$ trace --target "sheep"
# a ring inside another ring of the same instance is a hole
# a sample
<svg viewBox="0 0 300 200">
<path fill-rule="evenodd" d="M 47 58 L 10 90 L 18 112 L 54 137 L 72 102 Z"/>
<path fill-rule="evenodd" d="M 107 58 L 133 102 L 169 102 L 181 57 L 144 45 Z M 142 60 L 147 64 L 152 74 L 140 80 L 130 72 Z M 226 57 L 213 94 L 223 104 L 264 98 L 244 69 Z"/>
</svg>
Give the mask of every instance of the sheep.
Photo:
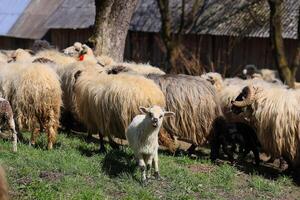
<svg viewBox="0 0 300 200">
<path fill-rule="evenodd" d="M 289 166 L 295 169 L 300 166 L 300 139 L 299 135 L 300 127 L 300 114 L 298 109 L 299 105 L 299 95 L 297 91 L 280 87 L 265 87 L 258 84 L 254 84 L 244 87 L 242 91 L 232 103 L 232 109 L 234 113 L 238 114 L 242 112 L 249 117 L 250 121 L 255 127 L 257 131 L 257 137 L 263 149 L 273 157 L 283 157 L 289 164 Z"/>
<path fill-rule="evenodd" d="M 268 82 L 282 84 L 281 80 L 279 79 L 279 75 L 277 70 L 266 69 L 264 68 L 259 70 L 255 65 L 246 65 L 244 69 L 243 70 L 243 75 L 247 78 L 254 78 L 252 77 L 260 78 Z"/>
<path fill-rule="evenodd" d="M 13 136 L 13 151 L 16 152 L 17 150 L 17 133 L 15 128 L 15 124 L 13 116 L 13 112 L 9 102 L 7 100 L 0 97 L 0 131 L 3 126 L 7 127 L 7 125 L 12 132 Z"/>
<path fill-rule="evenodd" d="M 77 115 L 80 119 L 87 127 L 90 132 L 98 132 L 100 129 L 100 136 L 116 137 L 121 139 L 125 139 L 125 132 L 128 125 L 133 118 L 138 112 L 139 106 L 143 106 L 158 105 L 164 107 L 165 103 L 164 95 L 157 85 L 152 81 L 141 76 L 137 76 L 125 74 L 113 75 L 108 75 L 105 73 L 95 74 L 95 72 L 88 70 L 79 70 L 74 74 L 75 78 L 75 81 L 73 86 L 76 110 Z M 100 150 L 103 151 L 105 150 L 103 143 L 101 142 Z"/>
<path fill-rule="evenodd" d="M 0 199 L 3 200 L 7 200 L 9 199 L 8 188 L 6 178 L 5 173 L 2 167 L 0 165 Z"/>
<path fill-rule="evenodd" d="M 227 154 L 230 160 L 233 161 L 233 154 L 236 150 L 237 145 L 239 145 L 239 152 L 243 154 L 243 158 L 244 157 L 251 151 L 253 152 L 255 158 L 255 162 L 256 166 L 258 166 L 260 161 L 259 154 L 259 150 L 258 148 L 260 145 L 257 138 L 255 130 L 250 126 L 244 123 L 236 122 L 238 123 L 227 123 L 226 127 L 222 132 L 218 132 L 222 134 L 220 134 L 215 136 L 217 141 L 218 141 L 218 145 L 215 150 L 218 154 L 219 149 L 218 148 L 222 145 L 223 150 L 225 154 Z M 228 145 L 231 145 L 231 152 L 228 148 Z"/>
<path fill-rule="evenodd" d="M 134 63 L 135 62 L 128 63 L 125 62 L 121 63 L 117 63 L 106 66 L 104 67 L 107 69 L 108 73 L 113 73 L 117 68 L 117 72 L 115 73 L 123 73 L 123 72 L 140 75 L 145 76 L 152 74 L 164 75 L 165 73 L 160 69 L 156 67 L 154 67 L 148 64 Z"/>
<path fill-rule="evenodd" d="M 80 53 L 83 49 L 82 46 L 83 44 L 79 42 L 75 42 L 73 45 L 62 50 L 63 53 L 72 57 L 79 57 Z"/>
<path fill-rule="evenodd" d="M 176 119 L 167 119 L 163 125 L 164 129 L 170 134 L 175 136 L 182 140 L 192 144 L 188 151 L 192 153 L 197 146 L 205 144 L 213 135 L 213 133 L 218 129 L 213 125 L 223 117 L 223 115 L 214 88 L 203 78 L 185 75 L 152 75 L 154 74 L 146 76 L 155 82 L 161 89 L 165 95 L 166 99 L 166 110 L 172 111 L 177 115 Z"/>
<path fill-rule="evenodd" d="M 37 53 L 39 51 L 52 49 L 55 48 L 51 45 L 50 44 L 48 41 L 44 40 L 35 40 L 31 48 L 31 50 L 35 53 Z"/>
<path fill-rule="evenodd" d="M 116 62 L 111 58 L 105 55 L 101 55 L 96 57 L 93 53 L 92 49 L 85 44 L 81 44 L 80 42 L 75 42 L 73 45 L 63 50 L 63 52 L 67 55 L 77 58 L 81 57 L 81 59 L 85 59 L 93 60 L 101 66 L 106 68 L 108 74 L 114 74 L 115 69 L 119 70 L 115 73 L 119 73 L 123 72 L 137 74 L 141 75 L 156 74 L 160 74 L 162 75 L 166 73 L 162 71 L 162 70 L 156 67 L 154 67 L 148 64 L 144 64 L 131 62 L 129 63 L 125 62 L 119 63 Z"/>
<path fill-rule="evenodd" d="M 131 123 L 130 123 L 126 132 L 126 137 L 128 141 L 129 146 L 133 151 L 135 156 L 138 161 L 142 176 L 141 180 L 143 184 L 144 182 L 151 177 L 151 166 L 153 162 L 155 170 L 154 175 L 157 179 L 161 176 L 159 174 L 158 159 L 158 146 L 159 148 L 158 139 L 158 134 L 163 121 L 163 117 L 168 117 L 173 116 L 176 114 L 173 112 L 164 111 L 160 106 L 155 105 L 148 108 L 144 107 L 140 107 L 139 109 L 143 114 L 138 115 L 134 117 Z"/>
<path fill-rule="evenodd" d="M 43 50 L 38 52 L 35 56 L 37 58 L 46 58 L 53 61 L 54 62 L 59 66 L 62 66 L 70 64 L 76 62 L 77 60 L 76 58 L 69 56 L 66 55 L 54 49 L 49 49 L 51 50 Z"/>
<path fill-rule="evenodd" d="M 224 82 L 222 77 L 221 74 L 214 72 L 210 72 L 208 73 L 202 74 L 201 77 L 205 79 L 212 84 L 215 88 L 217 92 L 220 92 L 224 87 Z"/>
<path fill-rule="evenodd" d="M 89 60 L 87 61 L 93 62 L 96 64 L 98 64 L 103 67 L 104 65 L 100 62 L 98 60 L 95 56 L 92 49 L 88 46 L 86 44 L 82 44 L 79 42 L 75 42 L 73 45 L 63 50 L 63 53 L 74 58 L 75 58 L 80 61 L 84 61 Z"/>
<path fill-rule="evenodd" d="M 0 64 L 2 64 L 7 63 L 8 59 L 8 58 L 4 53 L 0 52 Z"/>
<path fill-rule="evenodd" d="M 94 73 L 98 74 L 104 73 L 104 72 L 103 68 L 96 65 L 87 61 L 84 61 L 80 62 L 75 62 L 64 66 L 57 69 L 57 73 L 60 78 L 61 82 L 61 86 L 63 93 L 62 97 L 63 101 L 62 115 L 61 120 L 66 129 L 69 130 L 72 128 L 72 124 L 79 121 L 75 108 L 75 97 L 73 89 L 75 83 L 76 73 L 77 72 L 81 70 L 91 70 L 93 74 Z"/>
<path fill-rule="evenodd" d="M 31 55 L 29 50 L 20 49 L 20 48 L 12 52 L 9 56 L 8 62 L 32 62 L 34 59 L 35 58 Z"/>
<path fill-rule="evenodd" d="M 12 106 L 16 119 L 17 126 L 19 130 L 25 129 L 31 131 L 32 133 L 30 144 L 35 144 L 35 140 L 40 130 L 44 129 L 48 135 L 48 149 L 52 149 L 53 144 L 55 141 L 56 134 L 59 123 L 60 112 L 60 108 L 62 105 L 61 96 L 62 94 L 59 79 L 56 73 L 51 68 L 39 63 L 25 63 L 12 63 L 0 68 L 0 91 L 5 99 L 8 99 Z"/>
<path fill-rule="evenodd" d="M 96 56 L 96 58 L 101 65 L 103 66 L 107 66 L 116 64 L 116 62 L 110 57 L 106 55 L 98 55 L 100 56 Z"/>
</svg>

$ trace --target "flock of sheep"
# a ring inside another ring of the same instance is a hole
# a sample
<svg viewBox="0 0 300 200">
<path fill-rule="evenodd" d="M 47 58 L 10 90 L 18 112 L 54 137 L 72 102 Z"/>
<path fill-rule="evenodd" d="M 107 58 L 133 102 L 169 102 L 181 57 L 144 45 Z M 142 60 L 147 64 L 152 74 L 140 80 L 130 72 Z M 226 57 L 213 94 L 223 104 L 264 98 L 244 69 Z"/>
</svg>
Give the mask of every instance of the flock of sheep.
<svg viewBox="0 0 300 200">
<path fill-rule="evenodd" d="M 142 170 L 142 179 L 146 180 L 145 172 L 151 165 L 153 160 L 156 176 L 158 176 L 157 152 L 158 142 L 174 153 L 178 146 L 177 141 L 181 140 L 190 143 L 189 153 L 193 152 L 197 147 L 209 143 L 211 147 L 211 160 L 219 158 L 220 147 L 230 160 L 234 160 L 233 153 L 237 151 L 236 145 L 247 154 L 251 149 L 256 156 L 258 151 L 262 151 L 274 158 L 283 158 L 292 170 L 300 167 L 300 117 L 299 113 L 300 93 L 297 89 L 289 89 L 276 78 L 274 71 L 266 70 L 260 71 L 250 67 L 246 68 L 243 72 L 247 79 L 242 79 L 237 77 L 223 79 L 219 73 L 209 73 L 197 76 L 166 74 L 161 70 L 147 64 L 140 64 L 123 62 L 119 63 L 106 56 L 95 56 L 90 48 L 86 45 L 77 42 L 72 46 L 67 48 L 60 52 L 54 49 L 46 49 L 34 52 L 21 49 L 0 54 L 0 98 L 0 108 L 2 108 L 1 102 L 10 102 L 11 108 L 0 109 L 1 124 L 9 122 L 9 117 L 12 111 L 16 125 L 16 131 L 9 126 L 13 133 L 26 130 L 31 132 L 30 144 L 34 145 L 37 137 L 42 130 L 48 135 L 48 149 L 52 149 L 56 139 L 57 129 L 61 126 L 70 127 L 73 121 L 67 120 L 71 115 L 73 120 L 81 122 L 86 128 L 89 135 L 97 133 L 100 138 L 100 151 L 105 152 L 103 137 L 108 137 L 111 147 L 117 147 L 116 138 L 129 140 L 129 145 L 133 148 Z M 162 116 L 168 111 L 173 112 L 175 117 L 168 117 L 162 124 L 162 118 L 154 117 L 158 112 Z M 158 120 L 157 128 L 152 124 L 155 130 L 147 128 L 150 123 L 143 122 L 147 117 L 152 120 Z M 149 137 L 144 144 L 139 137 L 141 135 Z M 143 117 L 135 118 L 143 111 Z M 256 157 L 257 165 L 260 159 Z M 13 148 L 16 152 L 16 143 Z"/>
</svg>

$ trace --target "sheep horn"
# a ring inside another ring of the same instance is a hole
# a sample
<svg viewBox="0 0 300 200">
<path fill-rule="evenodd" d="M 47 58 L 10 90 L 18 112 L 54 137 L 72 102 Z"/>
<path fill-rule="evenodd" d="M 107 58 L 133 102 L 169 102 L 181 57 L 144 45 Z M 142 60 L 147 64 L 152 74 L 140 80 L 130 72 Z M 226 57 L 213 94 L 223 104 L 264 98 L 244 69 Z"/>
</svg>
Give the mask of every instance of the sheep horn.
<svg viewBox="0 0 300 200">
<path fill-rule="evenodd" d="M 244 107 L 252 104 L 254 100 L 254 94 L 253 87 L 251 86 L 247 86 L 249 87 L 245 87 L 243 90 L 244 93 L 244 91 L 247 92 L 247 95 L 245 99 L 241 101 L 234 101 L 230 102 L 233 104 L 232 105 L 239 107 Z"/>
</svg>

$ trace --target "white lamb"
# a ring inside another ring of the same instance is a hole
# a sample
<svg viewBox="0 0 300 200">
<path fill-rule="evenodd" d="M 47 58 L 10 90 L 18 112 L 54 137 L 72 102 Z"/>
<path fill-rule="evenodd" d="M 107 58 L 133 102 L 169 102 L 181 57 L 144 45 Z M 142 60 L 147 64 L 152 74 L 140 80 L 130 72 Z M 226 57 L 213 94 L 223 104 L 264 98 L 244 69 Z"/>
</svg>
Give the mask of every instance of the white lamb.
<svg viewBox="0 0 300 200">
<path fill-rule="evenodd" d="M 141 180 L 143 184 L 151 175 L 151 164 L 153 164 L 155 169 L 154 175 L 156 179 L 160 178 L 158 164 L 158 146 L 159 148 L 158 139 L 158 134 L 163 121 L 163 117 L 175 116 L 176 113 L 165 111 L 160 107 L 155 105 L 149 108 L 141 107 L 140 106 L 140 110 L 143 114 L 135 116 L 134 118 L 128 127 L 126 134 L 127 139 L 130 147 L 134 152 L 135 157 L 138 159 L 138 163 L 141 170 L 142 179 Z"/>
</svg>

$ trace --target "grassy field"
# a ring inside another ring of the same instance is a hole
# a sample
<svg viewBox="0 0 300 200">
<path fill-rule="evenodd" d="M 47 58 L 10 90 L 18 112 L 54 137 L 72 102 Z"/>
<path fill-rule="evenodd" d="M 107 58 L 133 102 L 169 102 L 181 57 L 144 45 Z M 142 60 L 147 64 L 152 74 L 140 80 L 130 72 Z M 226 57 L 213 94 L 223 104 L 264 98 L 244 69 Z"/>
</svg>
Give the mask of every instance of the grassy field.
<svg viewBox="0 0 300 200">
<path fill-rule="evenodd" d="M 202 159 L 192 159 L 187 156 L 173 156 L 160 152 L 160 169 L 163 180 L 153 180 L 144 188 L 139 182 L 140 174 L 133 159 L 132 153 L 127 147 L 123 150 L 109 150 L 107 154 L 97 154 L 98 144 L 92 142 L 88 143 L 81 137 L 68 136 L 60 133 L 57 143 L 52 151 L 45 150 L 46 138 L 43 134 L 35 148 L 30 147 L 26 144 L 20 144 L 17 153 L 11 152 L 11 142 L 0 140 L 0 160 L 7 173 L 10 189 L 11 199 L 51 199 L 55 200 L 62 199 L 184 199 L 300 199 L 300 187 L 295 185 L 290 177 L 279 174 L 277 170 L 272 170 L 265 166 L 256 169 L 252 164 L 231 166 L 227 164 L 215 165 L 210 163 L 205 155 Z M 26 138 L 30 136 L 25 133 Z"/>
</svg>

